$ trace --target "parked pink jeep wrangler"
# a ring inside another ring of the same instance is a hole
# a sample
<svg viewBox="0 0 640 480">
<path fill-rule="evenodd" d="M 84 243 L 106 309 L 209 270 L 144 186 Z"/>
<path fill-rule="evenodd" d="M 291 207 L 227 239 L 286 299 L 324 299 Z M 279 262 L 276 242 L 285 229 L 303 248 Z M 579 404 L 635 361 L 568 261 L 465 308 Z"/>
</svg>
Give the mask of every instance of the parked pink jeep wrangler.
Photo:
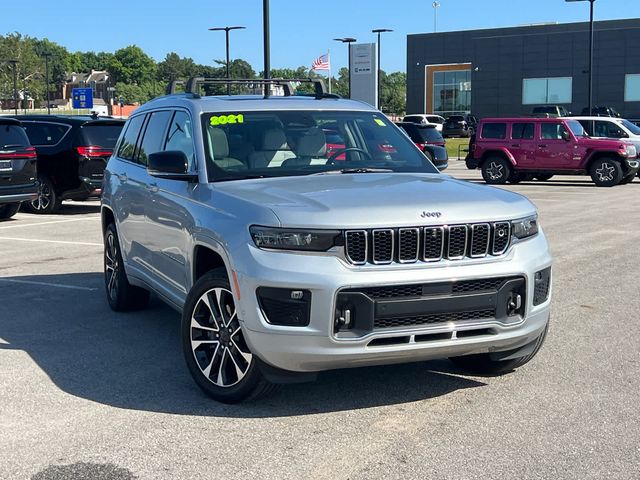
<svg viewBox="0 0 640 480">
<path fill-rule="evenodd" d="M 469 169 L 481 169 L 484 180 L 490 184 L 516 183 L 523 180 L 549 180 L 554 174 L 571 175 L 589 175 L 597 186 L 611 186 L 632 182 L 640 165 L 635 145 L 620 140 L 594 139 L 588 136 L 578 121 L 566 118 L 488 118 L 480 120 L 476 135 L 471 139 L 466 164 Z"/>
</svg>

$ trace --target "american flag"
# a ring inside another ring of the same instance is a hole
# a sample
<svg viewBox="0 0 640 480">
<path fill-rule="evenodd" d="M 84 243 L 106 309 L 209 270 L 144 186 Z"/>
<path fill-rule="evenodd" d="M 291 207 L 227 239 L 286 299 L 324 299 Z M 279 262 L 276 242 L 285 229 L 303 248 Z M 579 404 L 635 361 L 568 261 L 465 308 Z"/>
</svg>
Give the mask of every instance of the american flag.
<svg viewBox="0 0 640 480">
<path fill-rule="evenodd" d="M 329 55 L 328 53 L 319 57 L 313 61 L 311 68 L 311 70 L 330 70 L 330 66 Z"/>
</svg>

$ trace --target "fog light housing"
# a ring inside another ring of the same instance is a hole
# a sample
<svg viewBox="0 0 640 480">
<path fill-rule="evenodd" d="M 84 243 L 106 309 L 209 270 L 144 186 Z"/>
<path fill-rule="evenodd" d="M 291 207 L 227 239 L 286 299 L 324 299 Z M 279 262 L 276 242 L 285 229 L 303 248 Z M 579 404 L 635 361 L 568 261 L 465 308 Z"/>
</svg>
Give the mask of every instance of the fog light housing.
<svg viewBox="0 0 640 480">
<path fill-rule="evenodd" d="M 539 305 L 543 303 L 548 299 L 550 291 L 551 277 L 551 267 L 535 272 L 534 279 L 534 292 L 533 305 L 535 306 Z"/>
<path fill-rule="evenodd" d="M 268 323 L 273 325 L 303 327 L 308 326 L 310 322 L 311 292 L 307 290 L 265 287 L 261 287 L 257 289 L 257 299 L 262 312 Z"/>
</svg>

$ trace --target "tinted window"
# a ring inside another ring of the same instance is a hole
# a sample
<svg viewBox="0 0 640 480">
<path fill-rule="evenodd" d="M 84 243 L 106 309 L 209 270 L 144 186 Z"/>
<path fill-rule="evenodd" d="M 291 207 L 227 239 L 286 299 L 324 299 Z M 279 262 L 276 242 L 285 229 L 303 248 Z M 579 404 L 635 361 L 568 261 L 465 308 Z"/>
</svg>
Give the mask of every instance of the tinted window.
<svg viewBox="0 0 640 480">
<path fill-rule="evenodd" d="M 547 139 L 562 140 L 562 132 L 566 132 L 566 129 L 563 124 L 557 123 L 541 123 L 541 139 Z M 575 122 L 578 127 L 582 128 L 579 122 Z"/>
<path fill-rule="evenodd" d="M 37 146 L 48 146 L 57 144 L 65 135 L 70 128 L 66 125 L 47 123 L 42 123 L 24 122 L 23 125 L 32 145 Z"/>
<path fill-rule="evenodd" d="M 403 121 L 416 123 L 420 123 L 423 121 L 423 117 L 421 116 L 408 116 L 404 117 Z"/>
<path fill-rule="evenodd" d="M 534 123 L 514 123 L 512 127 L 512 139 L 534 139 Z"/>
<path fill-rule="evenodd" d="M 593 121 L 585 120 L 579 120 L 579 122 L 583 128 L 586 133 L 588 133 L 588 135 L 593 136 Z"/>
<path fill-rule="evenodd" d="M 148 155 L 162 150 L 168 124 L 170 120 L 172 113 L 171 111 L 162 111 L 160 112 L 155 112 L 150 115 L 140 147 L 137 155 L 136 162 L 147 166 L 148 160 Z"/>
<path fill-rule="evenodd" d="M 166 151 L 173 150 L 184 152 L 187 157 L 190 171 L 194 171 L 195 158 L 193 140 L 193 126 L 188 114 L 182 111 L 177 111 L 172 119 L 165 148 Z M 227 149 L 228 151 L 228 142 Z"/>
<path fill-rule="evenodd" d="M 439 131 L 435 128 L 418 128 L 417 130 L 420 137 L 421 141 L 428 142 L 442 142 L 443 138 Z"/>
<path fill-rule="evenodd" d="M 447 118 L 447 121 L 451 122 L 464 121 L 465 119 L 463 116 L 459 115 L 452 115 Z"/>
<path fill-rule="evenodd" d="M 17 125 L 0 124 L 0 148 L 24 146 L 29 146 L 29 140 L 23 128 Z"/>
<path fill-rule="evenodd" d="M 484 123 L 482 130 L 482 138 L 489 139 L 506 139 L 506 123 Z"/>
<path fill-rule="evenodd" d="M 594 132 L 594 136 L 599 137 L 619 138 L 628 137 L 628 135 L 617 125 L 613 122 L 607 121 L 595 121 Z"/>
<path fill-rule="evenodd" d="M 82 140 L 83 145 L 99 146 L 105 148 L 113 149 L 118 139 L 124 124 L 108 124 L 102 125 L 94 123 L 83 125 L 82 130 Z"/>
<path fill-rule="evenodd" d="M 635 135 L 640 135 L 640 128 L 635 124 L 627 120 L 621 120 L 622 125 L 623 125 L 630 131 Z"/>
<path fill-rule="evenodd" d="M 136 143 L 138 137 L 145 117 L 144 115 L 139 115 L 130 119 L 127 125 L 126 130 L 118 151 L 118 157 L 128 160 L 133 160 L 134 158 Z"/>
<path fill-rule="evenodd" d="M 444 121 L 441 117 L 437 116 L 428 116 L 427 118 L 428 122 L 433 123 L 439 124 L 443 124 L 444 122 Z"/>
<path fill-rule="evenodd" d="M 567 124 L 574 135 L 578 137 L 585 136 L 586 136 L 586 133 L 581 123 L 575 120 L 569 120 L 568 119 Z M 565 130 L 564 127 L 563 130 Z"/>
</svg>

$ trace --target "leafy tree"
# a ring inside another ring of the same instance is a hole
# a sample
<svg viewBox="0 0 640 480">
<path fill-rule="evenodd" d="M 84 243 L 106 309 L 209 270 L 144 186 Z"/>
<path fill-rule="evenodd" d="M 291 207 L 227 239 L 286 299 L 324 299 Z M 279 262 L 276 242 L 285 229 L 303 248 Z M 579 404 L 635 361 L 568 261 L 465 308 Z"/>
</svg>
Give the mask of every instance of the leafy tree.
<svg viewBox="0 0 640 480">
<path fill-rule="evenodd" d="M 381 74 L 381 108 L 383 112 L 399 115 L 405 114 L 406 106 L 406 74 L 402 72 L 396 72 L 388 74 L 382 71 Z"/>
<path fill-rule="evenodd" d="M 172 52 L 167 54 L 164 60 L 158 64 L 157 73 L 158 79 L 169 82 L 178 79 L 183 79 L 195 76 L 199 66 L 191 58 L 185 57 L 180 57 L 176 52 Z"/>
<path fill-rule="evenodd" d="M 156 70 L 156 65 L 154 60 L 143 52 L 139 47 L 133 45 L 117 50 L 114 54 L 110 62 L 107 70 L 112 74 L 116 82 L 120 82 L 131 85 L 131 84 L 140 85 L 145 82 L 151 82 L 155 76 Z"/>
</svg>

